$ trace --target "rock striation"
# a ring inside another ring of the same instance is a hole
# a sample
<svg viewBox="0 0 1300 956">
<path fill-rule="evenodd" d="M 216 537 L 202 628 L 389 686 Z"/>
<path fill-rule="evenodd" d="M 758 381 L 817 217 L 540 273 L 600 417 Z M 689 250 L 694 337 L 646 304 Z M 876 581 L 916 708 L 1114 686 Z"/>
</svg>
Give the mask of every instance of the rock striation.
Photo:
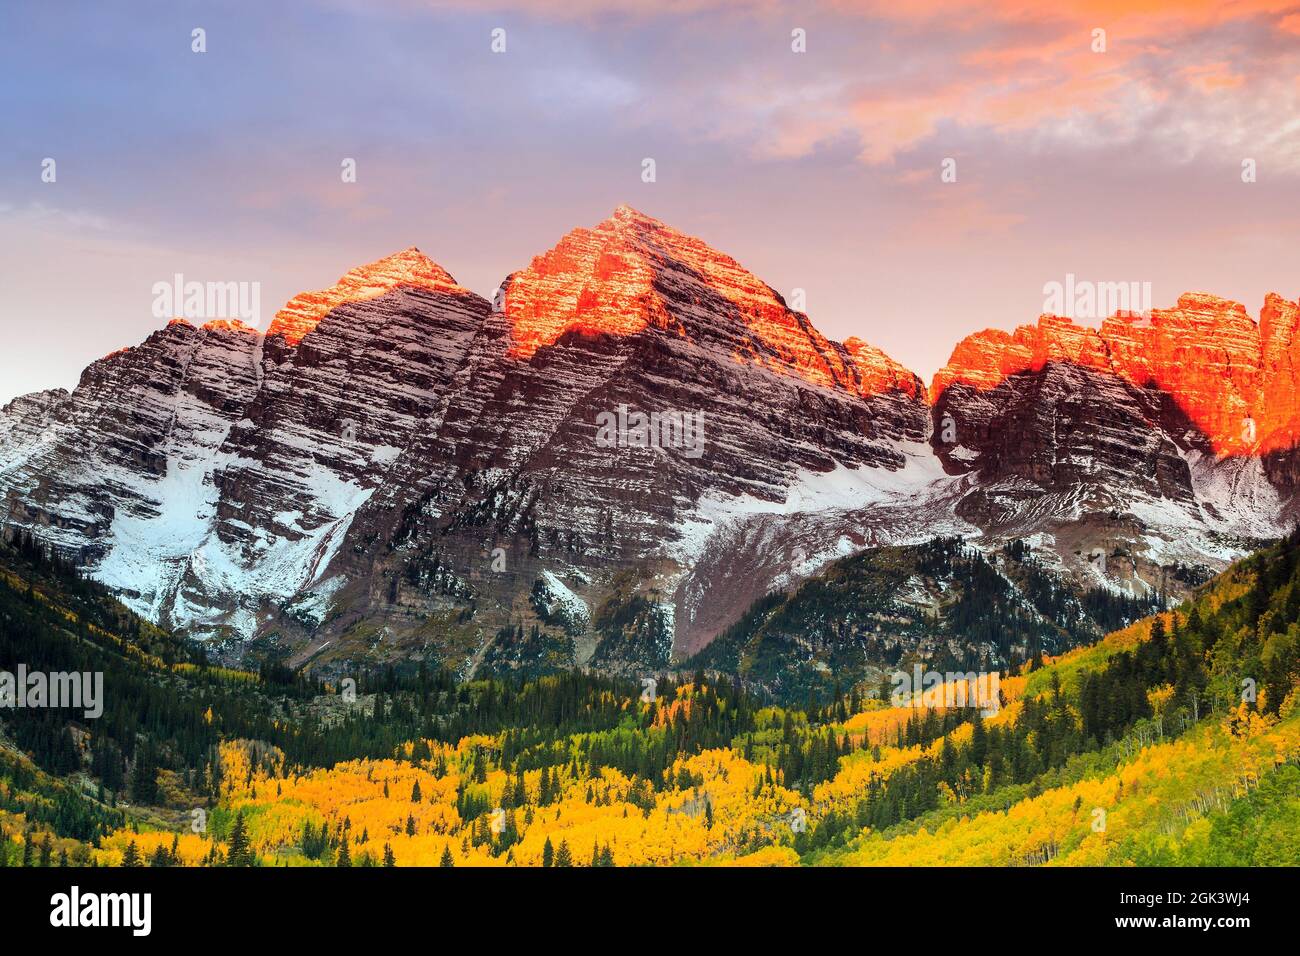
<svg viewBox="0 0 1300 956">
<path fill-rule="evenodd" d="M 238 658 L 252 638 L 282 643 L 295 661 L 342 668 L 355 659 L 438 658 L 463 670 L 582 665 L 645 672 L 702 649 L 771 588 L 789 588 L 832 559 L 873 547 L 959 534 L 991 553 L 1020 536 L 1081 584 L 1137 593 L 1179 588 L 1285 526 L 1297 510 L 1297 303 L 1269 295 L 1258 324 L 1237 304 L 1197 293 L 1147 317 L 1114 316 L 1094 330 L 1051 315 L 1011 333 L 984 331 L 961 341 L 931 387 L 866 341 L 833 342 L 733 258 L 626 205 L 592 229 L 577 229 L 504 280 L 490 303 L 413 247 L 349 272 L 329 289 L 294 296 L 263 334 L 232 321 L 172 324 L 89 366 L 75 389 L 18 397 L 0 412 L 0 523 L 29 529 L 117 590 L 133 608 Z"/>
</svg>

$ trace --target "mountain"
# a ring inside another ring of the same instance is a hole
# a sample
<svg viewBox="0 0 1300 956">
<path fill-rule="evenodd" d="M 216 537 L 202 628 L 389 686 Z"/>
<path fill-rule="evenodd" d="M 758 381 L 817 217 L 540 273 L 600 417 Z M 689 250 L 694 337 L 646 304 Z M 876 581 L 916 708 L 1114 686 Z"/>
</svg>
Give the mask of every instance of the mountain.
<svg viewBox="0 0 1300 956">
<path fill-rule="evenodd" d="M 1036 326 L 1022 326 L 1012 334 L 989 330 L 969 337 L 957 346 L 948 365 L 935 375 L 935 398 L 956 382 L 983 390 L 994 388 L 1010 376 L 1039 371 L 1052 363 L 1067 363 L 1114 377 L 1137 389 L 1149 388 L 1166 395 L 1185 421 L 1167 420 L 1161 424 L 1182 425 L 1193 432 L 1187 439 L 1219 455 L 1263 454 L 1293 447 L 1300 436 L 1300 334 L 1300 307 L 1274 294 L 1268 295 L 1257 324 L 1241 305 L 1209 295 L 1189 293 L 1181 296 L 1175 309 L 1152 309 L 1148 316 L 1120 313 L 1103 321 L 1100 329 L 1081 327 L 1057 316 L 1043 315 Z"/>
<path fill-rule="evenodd" d="M 58 390 L 20 398 L 6 406 L 0 426 L 0 488 L 7 525 L 29 529 L 79 563 L 94 568 L 103 581 L 121 589 L 133 606 L 156 619 L 163 619 L 177 565 L 201 544 L 216 517 L 212 469 L 227 435 L 260 390 L 262 337 L 254 330 L 232 322 L 211 322 L 199 328 L 175 319 L 137 347 L 119 350 L 87 367 L 72 394 Z"/>
<path fill-rule="evenodd" d="M 0 521 L 54 545 L 152 621 L 210 641 L 213 652 L 234 661 L 256 651 L 335 671 L 358 659 L 436 658 L 460 669 L 546 671 L 584 663 L 631 675 L 660 670 L 705 649 L 771 591 L 791 589 L 829 563 L 864 550 L 960 536 L 990 560 L 1008 541 L 1024 539 L 1041 567 L 1080 599 L 1097 587 L 1137 600 L 1183 593 L 1263 538 L 1276 537 L 1296 515 L 1297 305 L 1270 295 L 1257 325 L 1239 305 L 1199 294 L 1143 318 L 1114 316 L 1095 331 L 1049 315 L 1015 333 L 983 332 L 962 341 L 931 387 L 863 340 L 834 343 L 735 260 L 649 216 L 623 206 L 593 229 L 576 229 L 501 284 L 491 303 L 458 285 L 450 274 L 414 247 L 348 272 L 331 288 L 294 297 L 263 334 L 227 320 L 196 327 L 183 319 L 88 367 L 76 389 L 21 396 L 0 411 Z"/>
<path fill-rule="evenodd" d="M 958 538 L 936 538 L 920 544 L 876 547 L 833 562 L 787 592 L 774 592 L 759 600 L 736 622 L 687 663 L 691 667 L 735 675 L 786 700 L 801 700 L 810 694 L 825 695 L 850 686 L 876 686 L 891 673 L 921 663 L 942 671 L 987 672 L 1008 661 L 1014 666 L 1092 642 L 1164 606 L 1167 595 L 1157 592 L 1134 597 L 1096 585 L 1086 590 L 1051 571 L 1034 550 L 1017 538 L 990 555 Z"/>
<path fill-rule="evenodd" d="M 1175 309 L 1153 309 L 1148 317 L 1115 315 L 1094 330 L 1050 314 L 1012 333 L 981 332 L 958 344 L 948 365 L 937 373 L 932 388 L 933 443 L 947 473 L 974 478 L 974 488 L 956 505 L 956 513 L 994 535 L 1038 536 L 1038 543 L 1055 549 L 1065 565 L 1097 583 L 1167 581 L 1170 568 L 1218 569 L 1245 539 L 1274 537 L 1296 520 L 1295 457 L 1300 418 L 1295 389 L 1300 350 L 1300 309 L 1270 294 L 1257 325 L 1238 304 L 1203 294 L 1186 294 Z"/>
<path fill-rule="evenodd" d="M 573 660 L 610 656 L 659 665 L 702 628 L 723 625 L 751 601 L 762 584 L 689 577 L 719 513 L 735 508 L 781 510 L 805 476 L 817 476 L 826 487 L 858 468 L 888 484 L 914 469 L 913 457 L 928 458 L 922 383 L 874 349 L 831 344 L 775 293 L 726 256 L 625 206 L 593 230 L 577 230 L 503 283 L 445 413 L 425 423 L 393 465 L 385 488 L 359 510 L 340 554 L 350 593 L 367 590 L 352 617 L 372 629 L 374 602 L 383 601 L 385 638 L 460 641 L 446 653 L 482 651 L 482 624 L 537 620 L 532 603 L 564 603 L 577 626 Z M 700 418 L 700 445 L 638 447 L 633 433 L 602 444 L 598 422 L 621 411 Z M 601 630 L 601 604 L 628 598 L 636 626 Z M 466 601 L 509 610 L 459 623 Z"/>
</svg>

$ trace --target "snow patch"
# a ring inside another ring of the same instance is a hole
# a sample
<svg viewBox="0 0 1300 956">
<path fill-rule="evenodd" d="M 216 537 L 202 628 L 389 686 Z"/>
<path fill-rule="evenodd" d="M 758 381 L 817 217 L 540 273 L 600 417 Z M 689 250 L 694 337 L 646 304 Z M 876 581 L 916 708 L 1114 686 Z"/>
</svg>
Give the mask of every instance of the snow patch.
<svg viewBox="0 0 1300 956">
<path fill-rule="evenodd" d="M 298 598 L 285 606 L 285 610 L 295 617 L 316 627 L 323 623 L 334 595 L 345 585 L 347 579 L 342 575 L 334 575 L 318 584 Z"/>
<path fill-rule="evenodd" d="M 859 510 L 870 506 L 901 502 L 913 507 L 930 497 L 944 492 L 959 479 L 945 474 L 941 462 L 924 442 L 905 442 L 894 446 L 906 457 L 904 466 L 894 471 L 878 467 L 850 468 L 837 461 L 835 469 L 822 473 L 801 468 L 794 477 L 784 501 L 768 501 L 749 495 L 729 496 L 710 493 L 702 497 L 690 517 L 677 526 L 679 538 L 665 549 L 668 556 L 685 566 L 691 566 L 704 551 L 709 539 L 722 527 L 756 515 L 792 516 L 797 514 Z M 840 539 L 833 548 L 851 553 L 857 549 L 846 539 Z"/>
<path fill-rule="evenodd" d="M 561 613 L 570 619 L 584 624 L 591 618 L 586 604 L 579 596 L 566 586 L 560 578 L 549 570 L 542 570 L 542 578 L 551 599 Z"/>
</svg>

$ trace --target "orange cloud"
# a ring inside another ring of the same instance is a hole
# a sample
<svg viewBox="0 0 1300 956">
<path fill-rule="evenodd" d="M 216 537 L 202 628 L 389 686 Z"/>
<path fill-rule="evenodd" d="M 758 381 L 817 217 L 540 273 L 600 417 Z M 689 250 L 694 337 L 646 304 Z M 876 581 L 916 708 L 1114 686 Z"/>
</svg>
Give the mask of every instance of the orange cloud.
<svg viewBox="0 0 1300 956">
<path fill-rule="evenodd" d="M 1260 60 L 1250 47 L 1281 13 L 1277 29 L 1300 33 L 1297 0 L 1107 0 L 1096 2 L 1039 3 L 1028 0 L 922 0 L 904 5 L 878 0 L 830 0 L 828 10 L 894 24 L 905 32 L 876 41 L 899 68 L 880 77 L 880 61 L 866 57 L 869 82 L 842 73 L 839 85 L 825 84 L 819 96 L 805 94 L 781 110 L 753 103 L 759 93 L 780 98 L 782 71 L 778 66 L 733 98 L 738 110 L 728 129 L 743 129 L 749 121 L 768 155 L 797 158 L 846 135 L 857 137 L 861 161 L 873 165 L 887 164 L 936 135 L 945 125 L 1003 133 L 1040 129 L 1046 134 L 1118 142 L 1144 135 L 1143 117 L 1188 89 L 1215 95 L 1216 103 L 1179 102 L 1179 122 L 1204 134 L 1203 147 L 1246 139 L 1272 140 L 1233 115 L 1232 104 L 1239 101 L 1241 116 L 1258 114 L 1250 105 L 1266 101 L 1292 113 L 1296 105 L 1285 78 L 1300 68 L 1300 53 L 1265 49 Z M 951 50 L 951 55 L 921 69 L 908 69 L 909 35 L 917 48 Z M 1227 45 L 1210 42 L 1219 31 L 1233 39 Z M 738 4 L 753 9 L 766 5 Z"/>
<path fill-rule="evenodd" d="M 1240 86 L 1246 81 L 1242 75 L 1233 72 L 1229 64 L 1225 62 L 1220 62 L 1187 68 L 1181 72 L 1191 84 L 1205 92 L 1210 93 L 1218 90 L 1235 88 Z"/>
</svg>

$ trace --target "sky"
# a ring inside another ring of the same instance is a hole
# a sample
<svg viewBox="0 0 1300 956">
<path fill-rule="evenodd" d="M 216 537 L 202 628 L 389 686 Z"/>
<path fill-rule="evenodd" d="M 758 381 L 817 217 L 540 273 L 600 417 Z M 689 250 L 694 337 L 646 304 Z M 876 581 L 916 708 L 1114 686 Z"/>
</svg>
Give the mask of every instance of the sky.
<svg viewBox="0 0 1300 956">
<path fill-rule="evenodd" d="M 1034 322 L 1052 281 L 1149 282 L 1155 307 L 1172 306 L 1182 291 L 1205 291 L 1242 302 L 1256 316 L 1267 292 L 1300 297 L 1295 255 L 1300 242 L 1300 0 L 1052 2 L 1017 0 L 799 3 L 713 0 L 367 0 L 79 3 L 8 0 L 0 6 L 0 402 L 36 389 L 75 385 L 82 367 L 158 329 L 154 286 L 180 273 L 189 281 L 259 283 L 261 328 L 295 292 L 328 286 L 349 269 L 415 244 L 468 287 L 484 295 L 575 226 L 594 226 L 624 202 L 718 247 L 786 296 L 802 288 L 811 321 L 831 338 L 862 337 L 928 379 L 967 333 Z M 356 182 L 343 182 L 343 160 L 355 160 Z M 644 159 L 655 159 L 655 181 L 643 181 Z"/>
</svg>

